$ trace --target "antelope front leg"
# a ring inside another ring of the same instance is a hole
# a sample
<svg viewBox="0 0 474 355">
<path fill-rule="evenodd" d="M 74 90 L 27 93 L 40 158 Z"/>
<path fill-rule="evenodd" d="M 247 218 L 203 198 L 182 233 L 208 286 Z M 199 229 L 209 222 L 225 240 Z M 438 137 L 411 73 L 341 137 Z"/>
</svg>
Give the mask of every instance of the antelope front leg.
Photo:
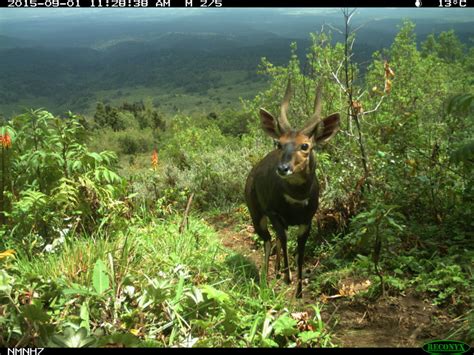
<svg viewBox="0 0 474 355">
<path fill-rule="evenodd" d="M 281 244 L 279 238 L 276 238 L 275 247 L 276 256 L 275 261 L 275 274 L 278 279 L 280 276 L 279 271 L 280 273 L 281 255 Z"/>
<path fill-rule="evenodd" d="M 289 263 L 287 247 L 287 238 L 286 233 L 283 229 L 283 233 L 281 237 L 279 237 L 281 245 L 281 248 L 283 252 L 284 270 L 283 268 L 284 275 L 284 279 L 285 283 L 290 284 L 291 280 L 291 276 L 289 267 Z"/>
<path fill-rule="evenodd" d="M 307 225 L 301 225 L 299 229 L 298 244 L 297 265 L 298 271 L 297 269 L 298 276 L 296 298 L 302 298 L 302 272 L 304 259 L 304 255 L 305 245 L 309 235 L 311 227 L 311 222 Z"/>
<path fill-rule="evenodd" d="M 271 249 L 271 241 L 272 240 L 268 239 L 264 241 L 264 251 L 265 253 L 263 270 L 264 280 L 265 284 L 267 284 L 268 274 L 269 264 L 269 260 Z"/>
<path fill-rule="evenodd" d="M 289 284 L 291 281 L 291 277 L 290 273 L 287 246 L 287 238 L 286 231 L 281 222 L 276 218 L 271 219 L 271 221 L 276 233 L 280 246 L 280 248 L 283 254 L 284 269 L 283 270 L 284 276 L 283 278 L 285 283 Z"/>
</svg>

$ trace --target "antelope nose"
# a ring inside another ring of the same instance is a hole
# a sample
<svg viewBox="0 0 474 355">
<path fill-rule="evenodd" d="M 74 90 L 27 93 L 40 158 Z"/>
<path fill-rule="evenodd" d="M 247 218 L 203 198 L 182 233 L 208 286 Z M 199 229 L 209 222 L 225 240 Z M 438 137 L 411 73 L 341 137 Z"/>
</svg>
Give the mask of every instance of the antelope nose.
<svg viewBox="0 0 474 355">
<path fill-rule="evenodd" d="M 286 164 L 279 164 L 277 167 L 277 173 L 280 175 L 288 175 L 290 172 L 290 168 L 289 164 L 285 163 Z"/>
</svg>

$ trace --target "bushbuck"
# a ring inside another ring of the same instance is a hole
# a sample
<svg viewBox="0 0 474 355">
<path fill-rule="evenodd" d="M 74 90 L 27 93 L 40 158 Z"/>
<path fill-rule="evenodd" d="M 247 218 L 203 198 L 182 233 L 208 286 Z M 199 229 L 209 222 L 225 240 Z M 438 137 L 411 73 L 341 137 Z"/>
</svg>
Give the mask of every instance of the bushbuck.
<svg viewBox="0 0 474 355">
<path fill-rule="evenodd" d="M 276 232 L 277 251 L 276 270 L 278 274 L 280 267 L 279 248 L 283 251 L 284 272 L 284 281 L 289 284 L 291 280 L 288 257 L 286 229 L 290 226 L 299 226 L 297 245 L 297 270 L 298 276 L 296 298 L 302 298 L 302 271 L 305 245 L 311 230 L 312 219 L 317 210 L 319 202 L 319 186 L 316 174 L 316 163 L 313 150 L 317 143 L 321 143 L 327 141 L 335 135 L 339 128 L 339 113 L 334 113 L 325 118 L 321 118 L 321 101 L 322 83 L 317 86 L 314 104 L 314 113 L 301 130 L 293 130 L 287 118 L 287 113 L 292 90 L 289 80 L 281 106 L 280 115 L 276 120 L 271 113 L 260 107 L 260 116 L 262 127 L 265 133 L 276 140 L 276 149 L 267 154 L 250 172 L 247 179 L 245 189 L 245 198 L 252 220 L 255 231 L 264 242 L 264 278 L 268 276 L 268 267 L 271 250 L 271 236 L 268 230 L 268 219 Z"/>
</svg>

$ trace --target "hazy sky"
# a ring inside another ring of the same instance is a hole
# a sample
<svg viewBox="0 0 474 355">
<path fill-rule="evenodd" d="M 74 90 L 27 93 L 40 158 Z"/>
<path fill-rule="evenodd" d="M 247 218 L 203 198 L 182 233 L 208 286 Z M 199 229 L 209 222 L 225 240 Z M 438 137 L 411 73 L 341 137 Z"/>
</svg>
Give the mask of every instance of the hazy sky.
<svg viewBox="0 0 474 355">
<path fill-rule="evenodd" d="M 104 8 L 100 9 L 82 8 L 33 9 L 19 8 L 21 9 L 0 8 L 0 21 L 55 18 L 73 17 L 77 17 L 94 19 L 108 17 L 121 18 L 151 18 L 151 19 L 187 16 L 195 16 L 209 14 L 214 14 L 222 16 L 229 14 L 256 14 L 270 12 L 292 15 L 340 14 L 340 8 L 228 8 L 212 9 L 190 8 L 127 8 L 123 9 L 115 8 Z M 360 15 L 364 16 L 393 17 L 430 17 L 437 18 L 456 17 L 458 20 L 463 18 L 467 20 L 474 18 L 474 9 L 470 8 L 458 9 L 440 9 L 436 8 L 424 9 L 415 8 L 411 9 L 403 8 L 363 8 L 358 10 Z"/>
<path fill-rule="evenodd" d="M 87 30 L 89 34 L 99 35 L 104 28 L 110 25 L 118 27 L 116 32 L 122 32 L 122 38 L 124 29 L 137 32 L 137 25 L 150 26 L 161 23 L 165 25 L 172 25 L 174 31 L 181 31 L 176 25 L 188 25 L 186 31 L 198 32 L 203 31 L 219 32 L 224 29 L 228 32 L 236 28 L 257 28 L 279 34 L 285 34 L 291 37 L 295 35 L 295 31 L 306 23 L 329 23 L 341 27 L 343 19 L 340 8 L 221 8 L 217 9 L 187 8 L 64 8 L 48 9 L 44 8 L 24 9 L 0 8 L 0 35 L 12 38 L 20 38 L 28 40 L 44 40 L 46 32 L 51 36 Z M 362 8 L 357 10 L 356 16 L 352 19 L 352 25 L 367 24 L 385 19 L 395 19 L 400 22 L 402 18 L 409 18 L 415 22 L 419 20 L 429 24 L 444 24 L 474 21 L 474 9 L 470 8 L 459 9 L 421 8 Z M 111 39 L 114 33 L 109 31 L 108 35 Z M 161 30 L 168 31 L 164 25 Z M 286 20 L 289 15 L 292 21 Z M 99 32 L 93 32 L 94 27 Z M 312 31 L 320 29 L 315 27 Z"/>
<path fill-rule="evenodd" d="M 75 17 L 101 17 L 105 16 L 124 17 L 150 17 L 189 16 L 193 16 L 213 13 L 220 14 L 243 12 L 262 13 L 270 11 L 279 12 L 286 12 L 289 14 L 318 14 L 336 12 L 340 10 L 336 8 L 301 8 L 291 9 L 275 8 L 267 9 L 263 8 L 259 9 L 251 8 L 228 8 L 212 9 L 190 8 L 127 8 L 123 9 L 117 8 L 94 8 L 82 8 L 78 9 L 74 8 L 40 9 L 27 9 L 23 8 L 19 9 L 0 8 L 0 19 L 6 20 L 39 18 L 60 17 L 70 16 Z"/>
</svg>

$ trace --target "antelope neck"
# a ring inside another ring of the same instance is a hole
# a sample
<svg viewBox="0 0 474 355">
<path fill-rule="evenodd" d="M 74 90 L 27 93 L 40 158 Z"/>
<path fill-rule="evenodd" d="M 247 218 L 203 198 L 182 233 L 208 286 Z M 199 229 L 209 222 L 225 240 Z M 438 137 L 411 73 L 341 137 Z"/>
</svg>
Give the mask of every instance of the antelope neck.
<svg viewBox="0 0 474 355">
<path fill-rule="evenodd" d="M 295 174 L 297 176 L 292 176 L 291 178 L 283 180 L 283 191 L 290 199 L 298 201 L 303 201 L 309 197 L 315 178 L 315 162 L 314 157 L 312 152 L 309 158 L 310 160 L 305 170 Z"/>
</svg>

